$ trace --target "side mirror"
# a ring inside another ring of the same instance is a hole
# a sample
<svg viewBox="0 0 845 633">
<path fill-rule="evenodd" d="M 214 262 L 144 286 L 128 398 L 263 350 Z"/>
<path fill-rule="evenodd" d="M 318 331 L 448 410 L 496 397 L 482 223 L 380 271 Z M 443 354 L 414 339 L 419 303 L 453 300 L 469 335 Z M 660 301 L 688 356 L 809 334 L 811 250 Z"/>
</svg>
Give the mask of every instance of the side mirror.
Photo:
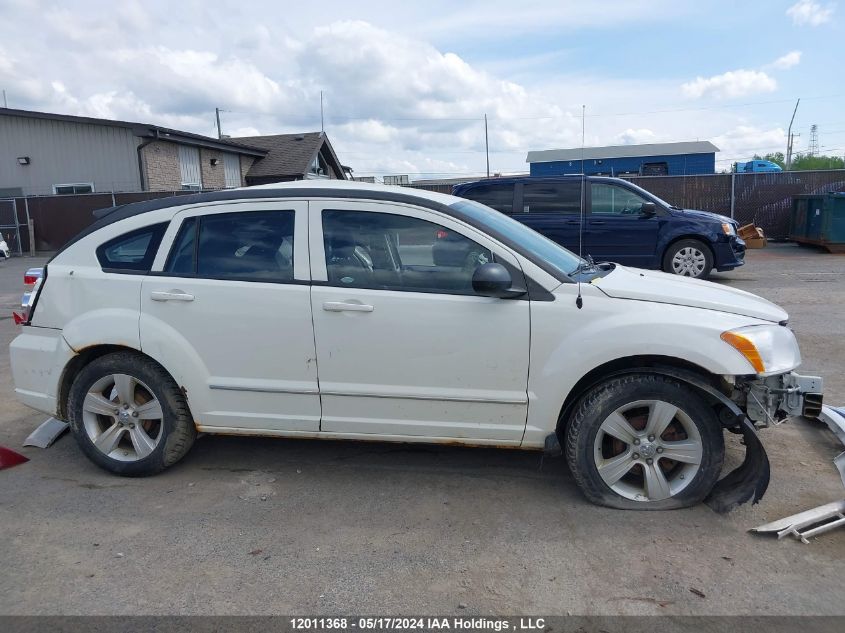
<svg viewBox="0 0 845 633">
<path fill-rule="evenodd" d="M 651 202 L 642 203 L 640 212 L 642 216 L 650 217 L 656 215 L 656 211 L 657 212 L 655 203 Z"/>
<path fill-rule="evenodd" d="M 513 292 L 511 291 L 512 279 L 508 270 L 502 264 L 490 262 L 477 267 L 472 278 L 472 287 L 476 294 L 483 296 L 502 298 L 513 296 Z"/>
</svg>

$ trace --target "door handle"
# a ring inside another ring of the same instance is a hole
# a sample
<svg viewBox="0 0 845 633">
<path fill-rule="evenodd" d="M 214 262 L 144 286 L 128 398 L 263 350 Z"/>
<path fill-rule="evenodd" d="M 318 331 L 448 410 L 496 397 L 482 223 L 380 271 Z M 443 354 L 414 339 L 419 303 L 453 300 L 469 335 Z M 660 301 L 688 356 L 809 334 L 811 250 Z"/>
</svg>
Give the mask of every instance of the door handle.
<svg viewBox="0 0 845 633">
<path fill-rule="evenodd" d="M 590 221 L 590 222 L 590 225 L 603 225 L 607 223 L 605 221 L 593 220 Z"/>
<path fill-rule="evenodd" d="M 189 302 L 194 300 L 195 296 L 178 290 L 172 290 L 170 291 L 151 291 L 150 298 L 154 301 L 180 301 Z"/>
<path fill-rule="evenodd" d="M 348 311 L 357 312 L 373 312 L 374 306 L 365 304 L 342 302 L 323 302 L 323 308 L 325 311 L 336 312 Z"/>
</svg>

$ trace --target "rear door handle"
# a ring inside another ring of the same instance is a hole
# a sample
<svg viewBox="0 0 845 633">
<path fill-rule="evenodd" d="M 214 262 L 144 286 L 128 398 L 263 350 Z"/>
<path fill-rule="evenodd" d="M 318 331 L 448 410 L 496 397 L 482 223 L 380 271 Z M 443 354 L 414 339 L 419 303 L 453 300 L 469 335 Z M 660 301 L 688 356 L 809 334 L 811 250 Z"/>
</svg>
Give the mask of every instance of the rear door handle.
<svg viewBox="0 0 845 633">
<path fill-rule="evenodd" d="M 365 304 L 342 302 L 323 302 L 323 308 L 325 311 L 336 312 L 348 311 L 359 312 L 373 312 L 374 306 Z"/>
<path fill-rule="evenodd" d="M 189 302 L 194 300 L 194 295 L 177 290 L 173 290 L 169 291 L 151 291 L 150 298 L 155 301 L 180 301 Z"/>
</svg>

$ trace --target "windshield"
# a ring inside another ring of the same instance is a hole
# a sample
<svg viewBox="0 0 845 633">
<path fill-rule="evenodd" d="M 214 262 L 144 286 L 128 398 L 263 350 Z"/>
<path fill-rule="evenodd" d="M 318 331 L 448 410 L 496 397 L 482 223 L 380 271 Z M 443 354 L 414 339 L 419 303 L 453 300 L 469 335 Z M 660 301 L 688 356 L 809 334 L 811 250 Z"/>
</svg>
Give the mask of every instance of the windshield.
<svg viewBox="0 0 845 633">
<path fill-rule="evenodd" d="M 543 262 L 549 265 L 565 277 L 572 275 L 584 265 L 585 261 L 570 251 L 510 217 L 479 203 L 469 200 L 463 200 L 451 205 L 452 208 L 468 217 L 479 224 L 483 228 L 487 228 L 494 236 L 499 235 L 505 238 L 525 254 Z"/>
</svg>

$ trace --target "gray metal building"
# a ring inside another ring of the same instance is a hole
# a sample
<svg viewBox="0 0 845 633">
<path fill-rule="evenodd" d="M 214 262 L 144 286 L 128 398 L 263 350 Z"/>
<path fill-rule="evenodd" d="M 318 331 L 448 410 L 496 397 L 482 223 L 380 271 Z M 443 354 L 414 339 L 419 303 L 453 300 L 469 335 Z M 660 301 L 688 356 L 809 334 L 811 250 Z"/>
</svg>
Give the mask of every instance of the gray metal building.
<svg viewBox="0 0 845 633">
<path fill-rule="evenodd" d="M 217 139 L 148 124 L 0 108 L 0 197 L 101 192 L 157 191 L 225 188 L 244 186 L 246 175 L 254 162 L 266 156 L 268 150 L 237 142 Z"/>
</svg>

